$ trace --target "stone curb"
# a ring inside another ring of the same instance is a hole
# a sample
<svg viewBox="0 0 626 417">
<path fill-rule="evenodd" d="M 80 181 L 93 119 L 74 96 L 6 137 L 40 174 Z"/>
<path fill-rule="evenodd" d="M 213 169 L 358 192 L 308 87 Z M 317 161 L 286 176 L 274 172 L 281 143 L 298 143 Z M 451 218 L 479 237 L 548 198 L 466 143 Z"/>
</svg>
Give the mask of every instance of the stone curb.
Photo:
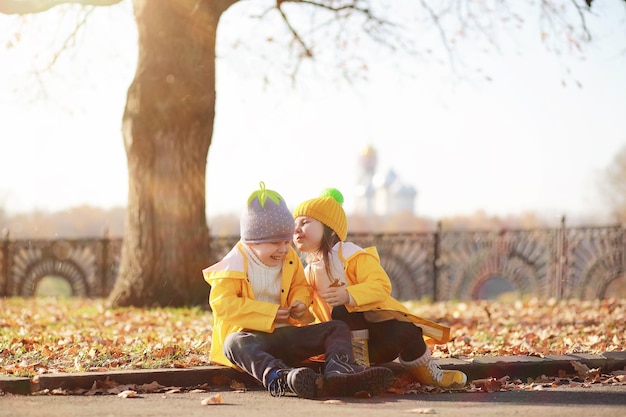
<svg viewBox="0 0 626 417">
<path fill-rule="evenodd" d="M 246 374 L 224 366 L 204 366 L 200 367 L 163 369 L 149 369 L 75 373 L 42 374 L 38 378 L 38 383 L 32 383 L 30 378 L 22 377 L 0 376 L 0 392 L 28 395 L 41 390 L 68 389 L 89 389 L 98 381 L 112 380 L 119 384 L 133 384 L 140 385 L 155 382 L 167 387 L 192 387 L 206 383 L 215 387 L 229 387 L 232 380 L 246 384 L 249 387 L 261 386 L 252 378 Z M 601 368 L 603 373 L 626 369 L 626 351 L 608 352 L 599 355 L 583 354 L 561 355 L 548 355 L 541 357 L 520 355 L 513 356 L 468 358 L 464 359 L 448 358 L 435 359 L 443 369 L 451 369 L 463 371 L 468 377 L 468 381 L 486 378 L 500 378 L 504 376 L 521 379 L 534 378 L 544 375 L 557 376 L 561 370 L 570 375 L 576 373 L 571 363 L 575 361 L 584 364 L 590 368 Z M 397 361 L 385 365 L 399 375 L 405 372 L 401 365 Z"/>
<path fill-rule="evenodd" d="M 600 368 L 603 373 L 609 373 L 616 370 L 622 370 L 626 368 L 626 351 L 608 352 L 598 355 L 587 354 L 555 355 L 546 355 L 542 357 L 522 355 L 497 357 L 479 357 L 468 359 L 455 359 L 451 358 L 439 359 L 438 362 L 443 369 L 455 369 L 465 372 L 469 381 L 479 379 L 492 377 L 497 378 L 507 376 L 524 380 L 528 378 L 536 378 L 543 375 L 550 376 L 558 376 L 560 370 L 570 375 L 576 372 L 571 362 L 579 362 L 591 368 Z"/>
</svg>

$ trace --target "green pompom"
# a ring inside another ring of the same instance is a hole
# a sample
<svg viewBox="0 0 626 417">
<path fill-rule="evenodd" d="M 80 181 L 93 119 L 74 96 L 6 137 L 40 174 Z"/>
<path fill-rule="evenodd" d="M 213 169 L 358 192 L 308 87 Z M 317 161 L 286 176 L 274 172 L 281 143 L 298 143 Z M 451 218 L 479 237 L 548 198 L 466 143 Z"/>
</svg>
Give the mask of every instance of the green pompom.
<svg viewBox="0 0 626 417">
<path fill-rule="evenodd" d="M 337 201 L 341 206 L 344 202 L 344 198 L 342 194 L 338 189 L 334 188 L 327 188 L 321 193 L 320 197 L 331 197 Z"/>
</svg>

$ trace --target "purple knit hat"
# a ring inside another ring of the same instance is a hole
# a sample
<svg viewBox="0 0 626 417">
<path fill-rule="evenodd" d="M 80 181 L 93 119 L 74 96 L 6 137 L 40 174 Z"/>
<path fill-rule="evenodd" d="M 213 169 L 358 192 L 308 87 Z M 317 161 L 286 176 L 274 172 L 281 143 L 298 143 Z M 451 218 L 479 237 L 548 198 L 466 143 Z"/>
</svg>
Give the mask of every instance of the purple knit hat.
<svg viewBox="0 0 626 417">
<path fill-rule="evenodd" d="M 240 230 L 241 240 L 245 243 L 257 243 L 270 242 L 291 241 L 295 229 L 293 217 L 281 195 L 275 191 L 266 189 L 265 184 L 261 181 L 259 190 L 253 192 L 248 199 L 246 208 L 241 216 L 240 225 Z"/>
</svg>

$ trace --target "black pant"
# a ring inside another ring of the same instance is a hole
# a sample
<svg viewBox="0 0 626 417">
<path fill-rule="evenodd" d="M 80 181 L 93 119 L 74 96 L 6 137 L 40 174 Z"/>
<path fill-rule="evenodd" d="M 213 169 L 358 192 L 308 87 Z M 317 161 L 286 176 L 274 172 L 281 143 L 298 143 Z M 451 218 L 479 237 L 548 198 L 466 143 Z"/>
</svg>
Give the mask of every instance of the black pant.
<svg viewBox="0 0 626 417">
<path fill-rule="evenodd" d="M 295 366 L 311 357 L 325 354 L 326 359 L 336 355 L 352 358 L 352 351 L 350 331 L 346 323 L 339 321 L 328 322 L 299 327 L 289 326 L 276 328 L 272 333 L 257 331 L 245 331 L 228 334 L 224 343 L 223 350 L 226 357 L 233 363 L 261 382 L 267 387 L 267 378 L 271 370 Z"/>
<path fill-rule="evenodd" d="M 348 312 L 345 306 L 333 307 L 332 314 L 332 319 L 346 322 L 351 330 L 356 330 L 369 329 L 369 359 L 372 364 L 378 364 L 390 362 L 399 357 L 403 360 L 407 361 L 411 361 L 423 355 L 427 348 L 422 335 L 422 329 L 413 323 L 409 322 L 399 321 L 394 319 L 381 322 L 370 322 L 365 319 L 364 313 L 360 312 L 356 312 L 352 313 Z"/>
</svg>

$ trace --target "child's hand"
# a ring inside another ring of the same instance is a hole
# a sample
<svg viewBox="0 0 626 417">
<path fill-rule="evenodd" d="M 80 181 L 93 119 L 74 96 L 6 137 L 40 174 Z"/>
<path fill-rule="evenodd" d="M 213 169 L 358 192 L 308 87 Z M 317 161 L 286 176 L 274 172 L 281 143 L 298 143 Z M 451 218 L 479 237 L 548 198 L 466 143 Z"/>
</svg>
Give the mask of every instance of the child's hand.
<svg viewBox="0 0 626 417">
<path fill-rule="evenodd" d="M 287 323 L 289 319 L 290 315 L 290 309 L 288 308 L 279 308 L 276 314 L 274 322 L 279 323 Z"/>
<path fill-rule="evenodd" d="M 290 307 L 289 312 L 290 310 L 290 316 L 294 318 L 294 319 L 298 319 L 302 317 L 305 313 L 307 309 L 305 304 L 302 302 L 296 299 Z"/>
<path fill-rule="evenodd" d="M 319 293 L 320 295 L 330 306 L 334 307 L 343 305 L 349 303 L 350 299 L 349 293 L 345 287 L 330 287 Z"/>
</svg>

